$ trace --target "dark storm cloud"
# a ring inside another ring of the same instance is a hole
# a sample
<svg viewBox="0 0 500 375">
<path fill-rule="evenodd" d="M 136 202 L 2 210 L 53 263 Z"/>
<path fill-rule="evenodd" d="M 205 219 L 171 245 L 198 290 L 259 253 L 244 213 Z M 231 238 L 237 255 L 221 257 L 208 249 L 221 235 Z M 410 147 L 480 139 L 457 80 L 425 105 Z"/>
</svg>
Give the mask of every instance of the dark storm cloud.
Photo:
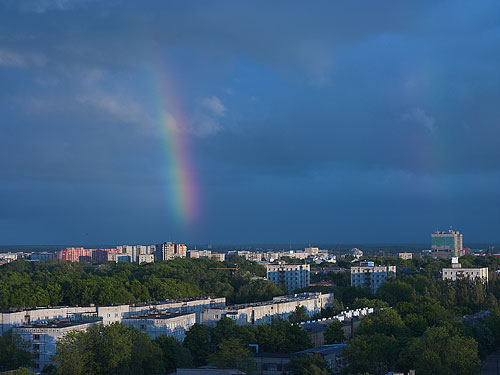
<svg viewBox="0 0 500 375">
<path fill-rule="evenodd" d="M 464 214 L 449 209 L 452 200 L 460 198 L 467 212 L 498 201 L 499 166 L 500 108 L 500 31 L 499 4 L 494 1 L 454 1 L 316 2 L 306 6 L 299 2 L 195 2 L 172 4 L 111 1 L 0 1 L 0 178 L 3 184 L 2 217 L 8 240 L 21 243 L 19 224 L 32 206 L 45 218 L 60 217 L 67 205 L 88 213 L 72 216 L 76 226 L 96 226 L 93 240 L 120 241 L 121 228 L 134 226 L 132 218 L 154 216 L 155 225 L 136 226 L 137 238 L 161 237 L 165 231 L 189 236 L 194 241 L 235 241 L 286 240 L 287 233 L 296 233 L 297 240 L 385 240 L 395 231 L 377 228 L 362 238 L 354 238 L 356 215 L 382 216 L 387 225 L 401 229 L 399 240 L 418 240 L 435 226 L 465 223 L 479 240 L 480 232 Z M 158 130 L 158 98 L 148 79 L 163 80 L 161 66 L 176 81 L 175 95 L 182 109 L 205 207 L 198 227 L 186 232 L 171 226 L 163 213 L 171 181 L 165 178 L 164 142 Z M 415 211 L 409 222 L 418 227 L 418 235 L 402 225 L 396 206 Z M 121 213 L 105 225 L 90 224 L 95 217 L 108 217 L 112 211 Z M 58 232 L 53 227 L 46 238 L 38 231 L 29 239 L 53 240 Z M 70 228 L 67 240 L 87 240 Z M 50 208 L 56 190 L 62 192 L 52 215 Z M 315 214 L 311 224 L 302 216 L 305 210 Z M 81 184 L 77 191 L 66 191 L 66 184 Z M 328 229 L 330 221 L 339 228 L 331 233 Z"/>
</svg>

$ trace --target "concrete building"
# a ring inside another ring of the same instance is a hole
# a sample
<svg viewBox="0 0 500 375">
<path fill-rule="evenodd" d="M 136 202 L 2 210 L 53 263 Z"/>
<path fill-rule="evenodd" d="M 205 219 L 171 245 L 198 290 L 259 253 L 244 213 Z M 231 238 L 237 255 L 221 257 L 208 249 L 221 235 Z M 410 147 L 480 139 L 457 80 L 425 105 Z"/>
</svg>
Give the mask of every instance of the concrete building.
<svg viewBox="0 0 500 375">
<path fill-rule="evenodd" d="M 225 261 L 225 255 L 226 254 L 222 253 L 213 252 L 209 250 L 199 250 L 201 251 L 195 250 L 188 250 L 187 253 L 187 257 L 192 259 L 203 258 L 209 258 L 221 262 Z"/>
<path fill-rule="evenodd" d="M 354 333 L 360 325 L 362 318 L 374 312 L 373 308 L 366 307 L 361 309 L 343 311 L 339 314 L 333 317 L 304 322 L 299 323 L 301 326 L 308 334 L 314 347 L 318 347 L 324 345 L 324 333 L 327 327 L 334 321 L 339 321 L 342 323 L 342 327 L 346 340 L 352 339 L 354 337 Z"/>
<path fill-rule="evenodd" d="M 432 256 L 436 258 L 443 258 L 460 257 L 466 254 L 463 248 L 463 235 L 457 231 L 449 230 L 448 232 L 444 232 L 438 231 L 431 235 L 431 246 Z"/>
<path fill-rule="evenodd" d="M 56 257 L 58 261 L 63 261 L 78 262 L 82 261 L 91 262 L 92 258 L 92 254 L 94 249 L 74 248 L 67 248 L 56 252 Z"/>
<path fill-rule="evenodd" d="M 289 292 L 293 292 L 294 290 L 307 287 L 310 283 L 310 264 L 292 265 L 279 262 L 279 264 L 271 264 L 267 265 L 267 279 L 276 284 L 282 284 L 286 286 Z"/>
<path fill-rule="evenodd" d="M 153 263 L 155 259 L 154 254 L 138 254 L 137 259 L 137 260 L 139 264 L 146 263 Z"/>
<path fill-rule="evenodd" d="M 81 315 L 79 319 L 70 319 L 56 320 L 44 323 L 40 322 L 27 324 L 13 328 L 13 333 L 18 335 L 25 341 L 31 343 L 28 349 L 33 355 L 34 366 L 31 368 L 37 372 L 41 371 L 44 367 L 53 363 L 51 358 L 56 353 L 56 342 L 63 337 L 69 332 L 76 331 L 84 331 L 92 325 L 100 321 L 94 316 L 83 317 Z"/>
<path fill-rule="evenodd" d="M 172 300 L 156 303 L 123 304 L 104 306 L 68 307 L 63 306 L 59 307 L 44 307 L 0 312 L 0 332 L 2 335 L 12 327 L 35 323 L 45 323 L 52 320 L 61 320 L 77 314 L 97 314 L 104 325 L 116 322 L 121 322 L 124 318 L 141 314 L 146 314 L 152 311 L 156 312 L 189 313 L 195 313 L 197 323 L 201 323 L 201 315 L 204 310 L 211 308 L 220 308 L 226 306 L 226 301 L 225 297 L 217 298 L 205 297 L 203 298 L 191 298 Z"/>
<path fill-rule="evenodd" d="M 156 250 L 157 260 L 168 260 L 173 259 L 178 257 L 185 258 L 187 254 L 187 246 L 184 244 L 180 244 L 173 242 L 166 242 L 157 246 Z"/>
<path fill-rule="evenodd" d="M 343 366 L 342 355 L 343 351 L 346 346 L 345 344 L 335 344 L 333 345 L 326 345 L 294 353 L 269 353 L 263 352 L 254 354 L 254 359 L 256 363 L 256 370 L 253 372 L 258 375 L 280 375 L 289 373 L 290 369 L 289 364 L 293 358 L 299 358 L 308 354 L 320 354 L 327 363 L 331 373 L 335 374 L 339 374 Z"/>
<path fill-rule="evenodd" d="M 354 258 L 358 259 L 362 257 L 363 257 L 363 251 L 357 248 L 353 248 L 349 251 L 349 255 L 353 256 Z"/>
<path fill-rule="evenodd" d="M 398 258 L 405 260 L 411 260 L 413 257 L 413 253 L 409 252 L 404 252 L 402 253 L 398 253 Z"/>
<path fill-rule="evenodd" d="M 263 324 L 270 323 L 274 317 L 279 317 L 285 319 L 296 310 L 297 307 L 304 306 L 308 315 L 310 316 L 321 311 L 321 309 L 330 306 L 334 298 L 333 293 L 305 293 L 294 296 L 286 296 L 276 297 L 271 301 L 247 304 L 241 304 L 224 307 L 208 309 L 202 313 L 201 323 L 209 325 L 215 326 L 218 321 L 225 317 L 231 318 L 238 324 L 244 325 L 251 324 Z"/>
<path fill-rule="evenodd" d="M 452 268 L 442 268 L 442 279 L 454 281 L 462 279 L 469 279 L 475 281 L 479 281 L 483 282 L 488 283 L 488 267 L 478 268 L 462 268 L 460 263 L 458 261 L 458 257 L 452 257 Z"/>
<path fill-rule="evenodd" d="M 96 308 L 92 306 L 82 307 L 77 307 L 59 306 L 61 307 L 37 308 L 23 309 L 0 312 L 0 332 L 2 335 L 10 329 L 17 326 L 28 325 L 38 323 L 46 323 L 51 320 L 61 320 L 77 314 L 90 314 L 96 312 Z"/>
<path fill-rule="evenodd" d="M 153 339 L 161 335 L 172 337 L 181 342 L 184 340 L 186 331 L 188 331 L 196 322 L 196 313 L 179 313 L 157 312 L 153 313 L 138 315 L 134 315 L 123 319 L 122 323 L 133 327 L 148 335 Z"/>
<path fill-rule="evenodd" d="M 374 293 L 384 283 L 388 280 L 396 277 L 396 266 L 375 266 L 373 262 L 361 262 L 359 266 L 351 267 L 351 286 L 361 287 L 368 288 Z"/>
<path fill-rule="evenodd" d="M 54 259 L 56 259 L 56 253 L 52 252 L 35 252 L 31 254 L 29 258 L 33 261 L 46 261 Z"/>
<path fill-rule="evenodd" d="M 237 255 L 244 258 L 249 261 L 259 262 L 262 261 L 262 256 L 263 254 L 259 252 L 245 251 L 237 251 Z"/>
<path fill-rule="evenodd" d="M 318 247 L 314 247 L 310 246 L 304 249 L 305 254 L 306 253 L 312 255 L 318 255 L 319 251 L 319 249 Z"/>
</svg>

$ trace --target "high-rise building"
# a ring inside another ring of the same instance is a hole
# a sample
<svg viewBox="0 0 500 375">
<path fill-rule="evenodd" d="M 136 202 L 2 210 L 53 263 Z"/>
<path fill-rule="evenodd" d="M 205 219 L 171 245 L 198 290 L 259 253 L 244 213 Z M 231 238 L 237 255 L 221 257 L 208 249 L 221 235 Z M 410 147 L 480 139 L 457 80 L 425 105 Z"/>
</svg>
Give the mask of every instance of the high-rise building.
<svg viewBox="0 0 500 375">
<path fill-rule="evenodd" d="M 174 258 L 179 257 L 185 258 L 187 254 L 187 246 L 184 244 L 178 244 L 174 242 L 166 242 L 157 246 L 157 258 L 160 260 L 169 260 Z"/>
<path fill-rule="evenodd" d="M 432 234 L 431 239 L 431 244 L 432 256 L 436 258 L 443 258 L 460 257 L 466 254 L 463 248 L 463 235 L 457 231 L 450 230 L 448 232 L 444 232 L 438 231 Z"/>
<path fill-rule="evenodd" d="M 373 262 L 361 262 L 359 266 L 351 267 L 351 286 L 368 288 L 374 293 L 384 283 L 388 280 L 396 277 L 396 266 L 375 266 Z"/>
<path fill-rule="evenodd" d="M 271 264 L 267 265 L 267 279 L 277 284 L 282 284 L 286 286 L 289 292 L 293 292 L 294 290 L 307 287 L 310 283 L 310 264 L 292 265 L 279 262 L 279 264 Z"/>
</svg>

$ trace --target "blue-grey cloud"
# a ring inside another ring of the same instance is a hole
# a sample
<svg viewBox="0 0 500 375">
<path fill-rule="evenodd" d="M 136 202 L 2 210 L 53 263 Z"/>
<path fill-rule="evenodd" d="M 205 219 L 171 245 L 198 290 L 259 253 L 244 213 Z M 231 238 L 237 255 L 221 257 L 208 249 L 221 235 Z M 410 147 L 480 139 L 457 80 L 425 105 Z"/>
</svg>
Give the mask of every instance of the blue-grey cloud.
<svg viewBox="0 0 500 375">
<path fill-rule="evenodd" d="M 373 241 L 391 241 L 395 226 L 401 234 L 395 240 L 420 240 L 438 226 L 454 224 L 471 232 L 476 240 L 495 240 L 494 226 L 473 220 L 483 209 L 487 223 L 499 223 L 491 209 L 499 199 L 495 187 L 499 184 L 500 88 L 500 25 L 498 1 L 399 1 L 302 4 L 290 1 L 242 3 L 225 1 L 167 4 L 159 0 L 144 4 L 118 1 L 0 1 L 0 178 L 3 188 L 0 203 L 0 235 L 13 242 L 57 241 L 59 224 L 64 227 L 66 241 L 123 242 L 124 233 L 133 233 L 144 242 L 148 237 L 187 236 L 193 241 L 289 241 Z M 159 117 L 161 110 L 184 127 L 205 207 L 197 226 L 188 230 L 174 226 L 168 201 L 171 185 Z M 156 91 L 163 86 L 172 92 L 165 98 Z M 172 98 L 181 113 L 169 110 Z M 71 229 L 78 226 L 91 228 L 90 232 Z M 459 199 L 462 211 L 453 206 Z"/>
</svg>

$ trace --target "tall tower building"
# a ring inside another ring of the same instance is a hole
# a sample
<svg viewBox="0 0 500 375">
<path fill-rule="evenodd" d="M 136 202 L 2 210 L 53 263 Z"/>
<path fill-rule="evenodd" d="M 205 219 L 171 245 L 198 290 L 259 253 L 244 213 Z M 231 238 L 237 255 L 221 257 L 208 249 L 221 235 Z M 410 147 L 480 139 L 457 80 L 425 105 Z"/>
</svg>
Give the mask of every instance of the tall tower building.
<svg viewBox="0 0 500 375">
<path fill-rule="evenodd" d="M 450 230 L 447 232 L 442 232 L 438 231 L 432 234 L 431 238 L 431 242 L 432 256 L 438 258 L 446 258 L 459 257 L 465 255 L 465 252 L 463 248 L 463 235 L 457 231 Z"/>
</svg>

